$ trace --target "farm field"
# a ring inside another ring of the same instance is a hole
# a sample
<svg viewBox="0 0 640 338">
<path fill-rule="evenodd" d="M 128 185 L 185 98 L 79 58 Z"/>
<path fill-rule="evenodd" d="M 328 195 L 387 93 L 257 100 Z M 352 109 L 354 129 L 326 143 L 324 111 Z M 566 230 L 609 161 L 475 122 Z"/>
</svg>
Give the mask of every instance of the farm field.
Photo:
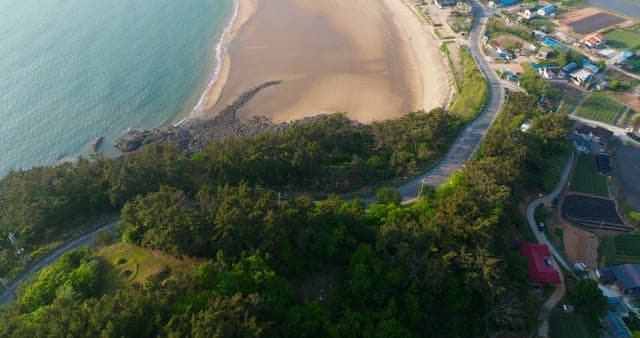
<svg viewBox="0 0 640 338">
<path fill-rule="evenodd" d="M 640 235 L 624 234 L 626 235 L 610 236 L 604 236 L 601 240 L 601 254 L 605 260 L 604 265 L 609 266 L 628 263 L 640 263 Z"/>
<path fill-rule="evenodd" d="M 154 277 L 160 280 L 164 280 L 169 279 L 177 275 L 186 273 L 191 264 L 150 250 L 133 245 L 124 243 L 119 243 L 101 249 L 98 253 L 99 257 L 105 261 L 105 278 L 103 281 L 103 290 L 106 292 L 111 292 L 116 290 L 126 284 L 136 282 L 144 284 L 148 277 Z"/>
<path fill-rule="evenodd" d="M 571 338 L 598 337 L 597 332 L 590 332 L 579 314 L 574 313 L 570 314 L 558 311 L 554 311 L 551 316 L 550 323 L 550 337 L 556 337 Z"/>
<path fill-rule="evenodd" d="M 574 32 L 582 35 L 591 33 L 607 27 L 615 25 L 623 22 L 626 20 L 624 18 L 604 12 L 598 13 L 567 24 L 572 28 Z"/>
<path fill-rule="evenodd" d="M 625 225 L 619 215 L 617 211 L 615 203 L 611 200 L 605 198 L 574 194 L 569 194 L 563 200 L 561 210 L 562 217 L 575 224 L 588 229 L 627 232 L 635 230 L 635 228 Z"/>
<path fill-rule="evenodd" d="M 607 177 L 598 174 L 595 161 L 593 155 L 583 154 L 579 154 L 577 162 L 571 181 L 570 190 L 577 192 L 605 197 L 608 197 Z"/>
<path fill-rule="evenodd" d="M 622 104 L 610 98 L 604 93 L 597 92 L 591 95 L 575 110 L 575 114 L 578 116 L 593 120 L 602 122 L 613 125 L 624 107 Z"/>
<path fill-rule="evenodd" d="M 622 49 L 626 49 L 636 51 L 640 50 L 640 34 L 636 32 L 629 30 L 621 29 L 617 28 L 610 31 L 604 34 L 607 40 L 608 45 L 614 48 Z"/>
<path fill-rule="evenodd" d="M 584 93 L 580 90 L 573 87 L 569 85 L 565 84 L 551 83 L 552 88 L 557 89 L 562 93 L 557 100 L 561 102 L 559 105 L 557 113 L 565 115 L 571 114 L 576 108 L 584 96 Z"/>
</svg>

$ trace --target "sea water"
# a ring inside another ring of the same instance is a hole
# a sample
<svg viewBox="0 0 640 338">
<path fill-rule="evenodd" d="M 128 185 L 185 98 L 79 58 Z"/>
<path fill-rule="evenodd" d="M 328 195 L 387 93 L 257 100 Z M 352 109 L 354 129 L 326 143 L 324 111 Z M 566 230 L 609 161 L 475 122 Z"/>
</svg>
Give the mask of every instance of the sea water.
<svg viewBox="0 0 640 338">
<path fill-rule="evenodd" d="M 104 137 L 103 147 L 107 156 L 117 153 L 111 145 L 114 140 L 124 136 L 127 128 L 148 129 L 179 121 L 193 111 L 212 78 L 221 49 L 215 47 L 234 14 L 234 0 L 1 0 L 0 5 L 0 178 L 10 170 L 27 169 L 35 165 L 51 164 L 89 154 L 90 145 L 98 136 Z"/>
</svg>

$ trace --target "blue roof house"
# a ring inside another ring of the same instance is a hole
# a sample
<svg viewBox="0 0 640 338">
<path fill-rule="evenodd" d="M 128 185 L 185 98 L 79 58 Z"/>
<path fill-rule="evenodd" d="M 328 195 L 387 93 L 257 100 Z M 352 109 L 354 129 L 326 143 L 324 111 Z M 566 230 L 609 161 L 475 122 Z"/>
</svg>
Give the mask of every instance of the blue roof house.
<svg viewBox="0 0 640 338">
<path fill-rule="evenodd" d="M 513 5 L 519 2 L 519 0 L 500 0 L 498 1 L 501 6 L 508 6 Z"/>
<path fill-rule="evenodd" d="M 549 16 L 557 11 L 557 7 L 553 5 L 548 5 L 544 7 L 543 7 L 538 10 L 538 14 L 542 16 Z"/>
<path fill-rule="evenodd" d="M 605 321 L 610 337 L 617 338 L 631 338 L 631 333 L 630 331 L 620 317 L 616 313 L 612 312 L 608 312 Z"/>
<path fill-rule="evenodd" d="M 569 73 L 577 69 L 578 67 L 576 63 L 570 63 L 563 67 L 562 66 L 562 70 L 566 73 Z"/>
</svg>

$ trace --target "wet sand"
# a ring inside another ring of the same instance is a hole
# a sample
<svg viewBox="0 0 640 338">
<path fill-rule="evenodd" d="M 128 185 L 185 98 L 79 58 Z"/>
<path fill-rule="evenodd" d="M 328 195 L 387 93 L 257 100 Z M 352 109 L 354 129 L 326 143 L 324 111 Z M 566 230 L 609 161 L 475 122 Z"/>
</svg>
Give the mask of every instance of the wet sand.
<svg viewBox="0 0 640 338">
<path fill-rule="evenodd" d="M 284 121 L 322 113 L 347 112 L 350 117 L 364 122 L 399 117 L 405 112 L 420 109 L 429 110 L 444 103 L 449 93 L 443 61 L 435 42 L 424 26 L 401 0 L 241 0 L 238 16 L 231 33 L 232 40 L 217 83 L 210 92 L 208 106 L 211 113 L 219 111 L 245 91 L 265 81 L 282 80 L 282 84 L 263 90 L 238 113 L 241 118 L 262 114 L 276 121 Z"/>
</svg>

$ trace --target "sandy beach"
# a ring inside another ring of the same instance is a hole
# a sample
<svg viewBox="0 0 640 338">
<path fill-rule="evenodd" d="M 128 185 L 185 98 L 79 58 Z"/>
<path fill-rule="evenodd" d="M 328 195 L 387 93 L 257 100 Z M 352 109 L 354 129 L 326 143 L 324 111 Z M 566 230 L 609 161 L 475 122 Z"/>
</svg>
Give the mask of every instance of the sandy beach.
<svg viewBox="0 0 640 338">
<path fill-rule="evenodd" d="M 436 43 L 425 27 L 401 0 L 240 0 L 238 14 L 230 32 L 228 52 L 224 56 L 219 78 L 208 94 L 207 112 L 214 115 L 245 91 L 265 81 L 282 80 L 282 84 L 264 90 L 238 112 L 241 118 L 259 115 L 266 116 L 275 121 L 286 121 L 320 113 L 345 112 L 352 118 L 365 122 L 398 117 L 406 112 L 421 109 L 429 110 L 445 103 L 450 91 L 446 77 L 446 69 Z"/>
</svg>

